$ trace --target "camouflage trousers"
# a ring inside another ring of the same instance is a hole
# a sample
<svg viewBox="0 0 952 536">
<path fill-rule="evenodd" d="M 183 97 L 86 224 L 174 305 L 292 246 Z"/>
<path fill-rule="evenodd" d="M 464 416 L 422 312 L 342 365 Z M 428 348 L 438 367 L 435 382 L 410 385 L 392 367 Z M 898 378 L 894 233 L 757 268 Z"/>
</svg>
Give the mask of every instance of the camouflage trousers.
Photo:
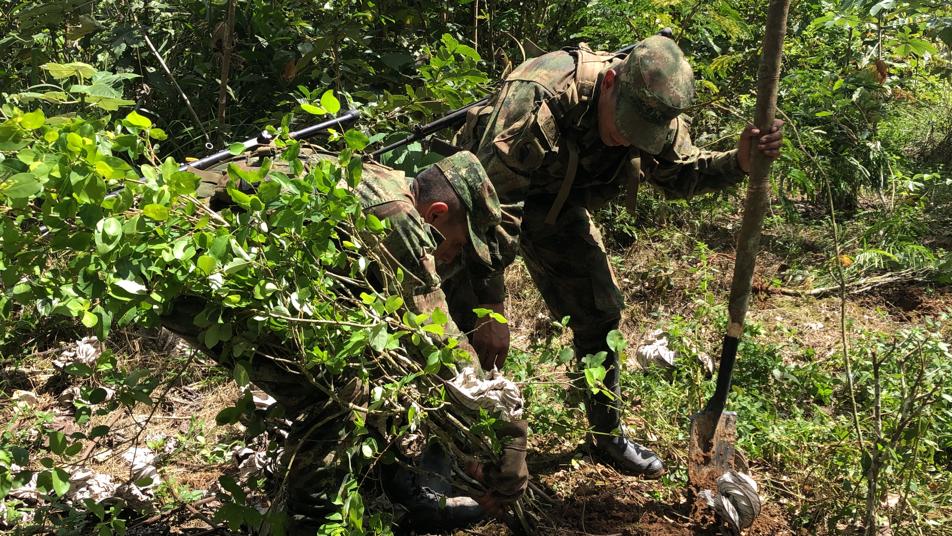
<svg viewBox="0 0 952 536">
<path fill-rule="evenodd" d="M 568 315 L 578 356 L 607 350 L 605 339 L 608 332 L 617 328 L 624 302 L 616 281 L 599 232 L 585 206 L 570 201 L 562 209 L 554 225 L 545 224 L 546 215 L 553 202 L 551 197 L 528 198 L 525 203 L 520 236 L 520 250 L 526 266 L 553 317 L 559 319 Z M 476 322 L 472 309 L 478 305 L 472 287 L 463 269 L 460 274 L 445 281 L 444 288 L 454 320 L 465 333 L 471 331 Z"/>
</svg>

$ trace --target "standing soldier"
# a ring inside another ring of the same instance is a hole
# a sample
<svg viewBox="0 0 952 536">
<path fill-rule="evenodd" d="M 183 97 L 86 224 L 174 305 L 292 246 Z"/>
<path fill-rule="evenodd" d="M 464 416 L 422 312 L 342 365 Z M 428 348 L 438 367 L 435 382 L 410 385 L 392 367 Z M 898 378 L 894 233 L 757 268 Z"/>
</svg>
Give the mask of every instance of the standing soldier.
<svg viewBox="0 0 952 536">
<path fill-rule="evenodd" d="M 444 285 L 456 320 L 464 330 L 476 328 L 471 340 L 485 368 L 502 367 L 509 348 L 508 325 L 472 318 L 474 305 L 502 313 L 505 290 L 503 272 L 519 252 L 554 317 L 570 316 L 577 358 L 605 351 L 605 387 L 615 395 L 591 394 L 585 408 L 593 431 L 595 451 L 624 472 L 654 478 L 664 473 L 664 464 L 652 451 L 628 439 L 620 423 L 619 359 L 606 344 L 606 334 L 618 327 L 624 302 L 590 213 L 626 189 L 629 206 L 633 206 L 639 182 L 646 181 L 661 189 L 667 197 L 683 198 L 728 187 L 741 181 L 750 168 L 750 150 L 757 136 L 757 148 L 773 159 L 779 155 L 781 121 L 764 135 L 750 125 L 741 133 L 736 150 L 721 152 L 704 151 L 692 145 L 688 115 L 694 99 L 694 74 L 677 44 L 668 37 L 656 36 L 640 41 L 626 57 L 580 48 L 549 53 L 521 64 L 505 80 L 486 106 L 471 109 L 456 141 L 459 146 L 475 153 L 485 168 L 502 202 L 502 222 L 488 242 L 493 257 L 490 269 L 477 262 L 468 263 L 467 277 L 455 277 Z"/>
</svg>

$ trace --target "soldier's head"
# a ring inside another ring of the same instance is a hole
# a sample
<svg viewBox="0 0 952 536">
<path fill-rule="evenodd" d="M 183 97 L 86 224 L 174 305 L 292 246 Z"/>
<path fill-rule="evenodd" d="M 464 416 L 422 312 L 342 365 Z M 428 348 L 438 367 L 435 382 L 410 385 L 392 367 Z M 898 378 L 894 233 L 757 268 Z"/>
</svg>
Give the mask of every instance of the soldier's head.
<svg viewBox="0 0 952 536">
<path fill-rule="evenodd" d="M 489 265 L 490 259 L 486 238 L 487 232 L 500 222 L 501 216 L 499 202 L 494 188 L 481 164 L 473 154 L 465 151 L 443 159 L 416 176 L 413 186 L 417 210 L 426 222 L 432 225 L 442 236 L 443 240 L 438 246 L 434 255 L 439 264 L 448 264 L 454 261 L 465 248 L 470 248 L 477 258 Z"/>
<path fill-rule="evenodd" d="M 694 73 L 677 44 L 670 38 L 658 34 L 640 41 L 619 66 L 606 70 L 603 76 L 597 105 L 599 133 L 604 144 L 611 146 L 633 146 L 651 154 L 659 154 L 667 142 L 672 141 L 676 117 L 692 106 L 694 97 Z"/>
</svg>

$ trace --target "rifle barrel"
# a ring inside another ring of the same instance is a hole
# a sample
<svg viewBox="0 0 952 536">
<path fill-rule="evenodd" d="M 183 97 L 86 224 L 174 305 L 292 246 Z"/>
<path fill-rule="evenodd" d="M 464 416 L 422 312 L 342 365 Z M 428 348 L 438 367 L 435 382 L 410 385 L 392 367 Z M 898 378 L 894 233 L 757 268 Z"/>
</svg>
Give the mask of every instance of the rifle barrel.
<svg viewBox="0 0 952 536">
<path fill-rule="evenodd" d="M 359 110 L 351 110 L 344 114 L 311 126 L 290 133 L 289 137 L 296 140 L 306 139 L 335 126 L 340 126 L 355 121 L 360 115 Z M 226 149 L 192 162 L 181 165 L 179 170 L 184 171 L 188 168 L 205 169 L 232 158 L 234 154 Z M 244 147 L 242 152 L 250 150 L 261 145 L 269 143 L 274 138 L 266 131 L 262 131 L 257 137 L 248 139 L 241 143 Z"/>
</svg>

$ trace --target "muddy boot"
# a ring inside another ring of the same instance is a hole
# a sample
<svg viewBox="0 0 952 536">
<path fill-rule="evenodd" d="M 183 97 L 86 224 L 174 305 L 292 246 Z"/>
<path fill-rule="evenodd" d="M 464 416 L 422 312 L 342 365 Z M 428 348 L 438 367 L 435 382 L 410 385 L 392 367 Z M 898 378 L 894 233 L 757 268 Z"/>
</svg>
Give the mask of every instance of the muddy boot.
<svg viewBox="0 0 952 536">
<path fill-rule="evenodd" d="M 604 363 L 606 374 L 604 382 L 606 388 L 614 394 L 614 400 L 602 392 L 594 395 L 589 392 L 586 403 L 586 411 L 592 431 L 592 450 L 595 455 L 625 474 L 652 479 L 657 478 L 664 474 L 665 468 L 661 460 L 654 452 L 627 438 L 621 420 L 618 405 L 621 399 L 617 359 L 613 352 L 609 351 Z"/>
<path fill-rule="evenodd" d="M 486 513 L 476 501 L 466 496 L 454 496 L 451 483 L 451 460 L 449 456 L 438 443 L 431 442 L 414 466 L 408 467 L 401 464 L 386 466 L 381 470 L 382 484 L 387 495 L 393 502 L 401 505 L 408 511 L 401 521 L 400 526 L 403 530 L 422 531 L 446 531 L 460 529 L 473 525 L 486 517 Z"/>
</svg>

